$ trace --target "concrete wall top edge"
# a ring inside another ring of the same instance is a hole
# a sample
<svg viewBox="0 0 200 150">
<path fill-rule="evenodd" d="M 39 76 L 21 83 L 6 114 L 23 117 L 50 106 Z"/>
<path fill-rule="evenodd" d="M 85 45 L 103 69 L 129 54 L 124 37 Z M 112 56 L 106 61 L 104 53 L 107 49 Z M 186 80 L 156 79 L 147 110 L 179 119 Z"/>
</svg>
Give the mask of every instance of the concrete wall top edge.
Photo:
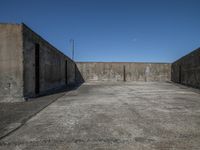
<svg viewBox="0 0 200 150">
<path fill-rule="evenodd" d="M 16 23 L 8 23 L 0 22 L 0 25 L 19 25 L 20 26 L 22 24 Z"/>
<path fill-rule="evenodd" d="M 198 53 L 200 51 L 200 47 L 198 48 L 183 56 L 177 60 L 172 63 L 173 64 L 179 62 L 193 54 Z"/>
<path fill-rule="evenodd" d="M 87 61 L 85 62 L 75 62 L 78 63 L 114 63 L 118 64 L 116 63 L 125 64 L 133 63 L 138 64 L 169 64 L 169 65 L 173 63 L 158 62 L 91 62 Z"/>
<path fill-rule="evenodd" d="M 56 50 L 56 52 L 57 52 L 68 59 L 72 62 L 74 62 L 72 59 L 67 56 L 62 52 L 59 50 L 54 46 L 42 37 L 37 33 L 31 29 L 31 28 L 26 25 L 27 24 L 22 23 L 22 25 L 21 23 L 22 27 L 33 33 L 35 35 L 41 40 L 45 43 L 52 48 Z"/>
</svg>

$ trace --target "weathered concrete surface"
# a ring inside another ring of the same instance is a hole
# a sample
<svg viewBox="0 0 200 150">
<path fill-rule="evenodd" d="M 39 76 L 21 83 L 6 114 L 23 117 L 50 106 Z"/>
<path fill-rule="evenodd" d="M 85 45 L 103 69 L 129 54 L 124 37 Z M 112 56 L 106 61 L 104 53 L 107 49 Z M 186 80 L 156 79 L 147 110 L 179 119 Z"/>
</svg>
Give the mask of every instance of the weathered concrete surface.
<svg viewBox="0 0 200 150">
<path fill-rule="evenodd" d="M 29 119 L 40 111 L 59 98 L 63 96 L 69 91 L 75 90 L 78 86 L 72 86 L 67 88 L 66 88 L 55 92 L 54 94 L 46 95 L 36 98 L 29 99 L 29 101 L 23 102 L 4 103 L 0 103 L 0 139 L 1 139 L 9 134 L 13 132 L 22 126 Z"/>
<path fill-rule="evenodd" d="M 170 81 L 171 79 L 171 64 L 165 63 L 140 63 L 128 62 L 130 63 L 122 62 L 78 62 L 76 63 L 85 81 L 136 81 L 146 81 L 144 82 L 151 81 Z"/>
<path fill-rule="evenodd" d="M 60 93 L 59 93 L 46 96 L 38 98 L 35 98 L 30 101 L 26 102 L 0 103 L 0 138 L 1 138 L 14 131 L 24 124 L 27 120 L 38 112 L 57 99 L 64 95 L 64 92 Z"/>
<path fill-rule="evenodd" d="M 31 119 L 21 128 L 9 136 L 0 141 L 0 149 L 14 149 L 27 150 L 31 149 L 44 150 L 54 149 L 81 150 L 87 150 L 91 149 L 98 150 L 108 149 L 117 150 L 184 150 L 194 150 L 200 148 L 200 94 L 192 89 L 182 86 L 169 83 L 138 82 L 128 83 L 123 83 L 118 82 L 114 83 L 86 83 L 77 90 L 67 94 L 46 108 Z"/>
<path fill-rule="evenodd" d="M 22 47 L 22 29 L 20 25 L 16 24 L 0 24 L 0 102 L 5 101 L 17 101 L 22 100 L 23 90 L 23 74 L 22 72 L 23 68 Z"/>
<path fill-rule="evenodd" d="M 180 59 L 176 61 L 172 64 L 172 73 L 171 77 L 172 81 L 178 83 L 190 86 L 197 88 L 200 88 L 200 48 L 199 48 L 185 56 Z"/>
<path fill-rule="evenodd" d="M 66 56 L 61 52 L 33 31 L 30 28 L 23 24 L 23 38 L 24 60 L 24 96 L 27 97 L 35 96 L 35 63 L 35 43 L 39 44 L 40 66 L 39 64 L 40 70 L 40 94 L 44 93 L 68 86 L 68 85 L 72 85 L 79 81 L 75 79 L 75 65 L 76 65 L 73 60 Z"/>
<path fill-rule="evenodd" d="M 17 102 L 24 101 L 24 99 L 52 92 L 58 89 L 62 89 L 75 84 L 83 82 L 80 72 L 75 69 L 76 65 L 73 60 L 66 56 L 36 33 L 24 24 L 0 24 L 0 102 Z M 38 49 L 38 55 L 40 56 L 36 57 L 36 49 Z M 38 62 L 36 58 L 39 58 L 39 64 Z M 38 82 L 35 81 L 38 76 Z M 35 48 L 38 46 L 40 48 Z"/>
</svg>

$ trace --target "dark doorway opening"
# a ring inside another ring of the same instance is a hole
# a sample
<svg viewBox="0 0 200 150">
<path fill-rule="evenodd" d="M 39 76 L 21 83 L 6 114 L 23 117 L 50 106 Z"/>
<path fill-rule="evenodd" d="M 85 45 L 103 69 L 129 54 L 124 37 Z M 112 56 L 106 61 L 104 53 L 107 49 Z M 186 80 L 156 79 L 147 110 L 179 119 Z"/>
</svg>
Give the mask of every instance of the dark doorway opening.
<svg viewBox="0 0 200 150">
<path fill-rule="evenodd" d="M 76 64 L 74 64 L 75 70 L 74 74 L 75 72 L 74 81 L 76 84 L 76 78 L 77 80 L 76 74 L 77 68 Z"/>
<path fill-rule="evenodd" d="M 39 94 L 40 90 L 40 45 L 39 44 L 35 44 L 35 94 Z"/>
<path fill-rule="evenodd" d="M 126 82 L 126 69 L 124 64 L 123 69 L 123 81 Z"/>
<path fill-rule="evenodd" d="M 182 68 L 180 64 L 179 69 L 179 83 L 183 82 L 182 81 Z"/>
<path fill-rule="evenodd" d="M 65 62 L 65 83 L 67 86 L 68 82 L 68 76 L 67 78 L 68 73 L 67 68 L 68 70 L 67 64 L 68 64 L 66 60 Z"/>
</svg>

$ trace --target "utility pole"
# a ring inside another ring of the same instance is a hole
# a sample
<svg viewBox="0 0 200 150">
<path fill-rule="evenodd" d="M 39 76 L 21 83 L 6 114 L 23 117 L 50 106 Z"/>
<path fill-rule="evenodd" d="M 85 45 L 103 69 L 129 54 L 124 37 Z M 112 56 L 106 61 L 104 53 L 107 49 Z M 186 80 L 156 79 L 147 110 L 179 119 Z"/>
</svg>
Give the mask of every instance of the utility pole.
<svg viewBox="0 0 200 150">
<path fill-rule="evenodd" d="M 74 60 L 74 51 L 75 43 L 73 39 L 70 39 L 70 44 L 72 52 L 72 60 Z"/>
</svg>

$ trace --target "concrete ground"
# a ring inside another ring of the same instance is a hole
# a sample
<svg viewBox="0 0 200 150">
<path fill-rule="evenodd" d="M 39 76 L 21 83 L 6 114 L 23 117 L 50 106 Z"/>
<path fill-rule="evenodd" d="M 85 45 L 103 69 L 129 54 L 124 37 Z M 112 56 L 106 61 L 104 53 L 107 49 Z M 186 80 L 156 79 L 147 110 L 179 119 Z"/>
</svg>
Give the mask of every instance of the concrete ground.
<svg viewBox="0 0 200 150">
<path fill-rule="evenodd" d="M 136 150 L 193 150 L 200 149 L 200 95 L 198 90 L 194 90 L 190 88 L 170 83 L 143 83 L 138 82 L 134 83 L 88 83 L 84 84 L 76 90 L 69 92 L 31 118 L 19 129 L 0 141 L 0 149 L 6 149 L 27 150 L 31 149 L 40 150 L 58 149 L 63 150 Z"/>
<path fill-rule="evenodd" d="M 52 103 L 59 98 L 65 95 L 66 92 L 69 91 L 75 90 L 77 87 L 68 87 L 70 88 L 61 89 L 54 92 L 55 93 L 52 92 L 47 95 L 45 95 L 35 98 L 29 99 L 28 101 L 24 102 L 2 103 L 4 102 L 2 102 L 0 104 L 0 140 L 6 136 L 10 134 L 22 126 L 32 117 Z"/>
<path fill-rule="evenodd" d="M 38 98 L 33 98 L 35 99 L 28 102 L 23 102 L 5 103 L 0 103 L 0 139 L 10 134 L 22 126 L 23 126 L 23 124 L 33 116 L 43 109 L 56 100 L 64 95 L 64 93 L 57 93 L 59 94 L 55 94 Z"/>
</svg>

